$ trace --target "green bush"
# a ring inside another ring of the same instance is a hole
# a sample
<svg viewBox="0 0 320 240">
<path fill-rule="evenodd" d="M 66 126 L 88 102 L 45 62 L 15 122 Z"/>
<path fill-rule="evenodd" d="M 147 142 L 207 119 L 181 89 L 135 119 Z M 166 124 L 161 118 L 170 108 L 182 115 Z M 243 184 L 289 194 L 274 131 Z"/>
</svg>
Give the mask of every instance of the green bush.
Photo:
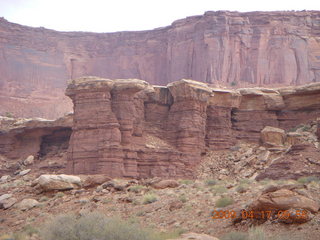
<svg viewBox="0 0 320 240">
<path fill-rule="evenodd" d="M 179 183 L 182 184 L 188 185 L 193 183 L 193 181 L 188 179 L 182 179 L 184 180 L 179 180 Z"/>
<path fill-rule="evenodd" d="M 249 240 L 267 240 L 267 236 L 264 230 L 260 227 L 254 227 L 249 229 Z"/>
<path fill-rule="evenodd" d="M 239 193 L 243 193 L 247 191 L 248 187 L 247 185 L 239 185 L 235 190 Z"/>
<path fill-rule="evenodd" d="M 57 192 L 54 197 L 55 198 L 61 198 L 65 196 L 66 195 L 62 192 Z"/>
<path fill-rule="evenodd" d="M 248 240 L 248 234 L 243 232 L 233 231 L 231 232 L 226 234 L 220 239 L 225 240 Z"/>
<path fill-rule="evenodd" d="M 129 189 L 128 190 L 132 192 L 139 193 L 142 189 L 146 188 L 144 186 L 140 185 L 136 185 L 129 187 Z"/>
<path fill-rule="evenodd" d="M 10 112 L 6 112 L 5 115 L 6 117 L 10 118 L 14 118 L 14 115 Z"/>
<path fill-rule="evenodd" d="M 151 193 L 144 195 L 143 200 L 143 204 L 149 204 L 157 201 L 158 200 L 156 195 Z"/>
<path fill-rule="evenodd" d="M 320 180 L 320 178 L 316 176 L 308 176 L 306 177 L 300 177 L 297 181 L 302 184 L 307 184 L 313 181 L 315 182 L 319 182 Z"/>
<path fill-rule="evenodd" d="M 179 195 L 179 200 L 184 203 L 186 203 L 188 199 L 187 198 L 183 193 L 180 197 Z"/>
<path fill-rule="evenodd" d="M 213 187 L 212 185 L 211 191 L 216 194 L 220 194 L 225 193 L 229 190 L 225 187 L 220 185 L 214 185 Z"/>
<path fill-rule="evenodd" d="M 234 202 L 232 198 L 228 197 L 223 197 L 219 199 L 218 199 L 215 204 L 215 206 L 220 208 L 221 207 L 225 207 L 232 204 Z"/>
<path fill-rule="evenodd" d="M 213 179 L 209 179 L 207 180 L 206 180 L 205 184 L 208 186 L 213 186 L 217 184 L 218 182 L 218 181 Z"/>
<path fill-rule="evenodd" d="M 42 227 L 41 234 L 43 240 L 94 240 L 92 239 L 101 240 L 157 240 L 161 239 L 159 236 L 148 230 L 142 229 L 137 225 L 126 222 L 116 218 L 107 218 L 105 215 L 97 213 L 92 213 L 78 217 L 72 214 L 61 215 L 54 218 Z"/>
</svg>

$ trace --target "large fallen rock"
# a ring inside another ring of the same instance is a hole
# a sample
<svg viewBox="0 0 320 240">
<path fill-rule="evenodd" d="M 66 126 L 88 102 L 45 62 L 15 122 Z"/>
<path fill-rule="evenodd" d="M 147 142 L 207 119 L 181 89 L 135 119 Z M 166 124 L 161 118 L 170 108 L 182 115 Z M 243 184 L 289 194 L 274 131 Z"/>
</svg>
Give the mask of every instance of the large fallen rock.
<svg viewBox="0 0 320 240">
<path fill-rule="evenodd" d="M 97 175 L 81 175 L 80 177 L 82 182 L 82 186 L 85 188 L 89 188 L 98 186 L 102 184 L 111 180 L 111 178 L 105 175 L 99 174 L 95 174 Z"/>
<path fill-rule="evenodd" d="M 267 145 L 276 146 L 280 146 L 284 145 L 286 134 L 284 130 L 283 129 L 267 126 L 261 131 L 261 139 L 263 143 L 263 144 Z"/>
<path fill-rule="evenodd" d="M 267 211 L 268 210 L 288 210 L 292 208 L 297 209 L 295 208 L 304 209 L 314 213 L 318 212 L 320 206 L 316 201 L 312 199 L 302 195 L 292 190 L 286 189 L 277 189 L 279 190 L 264 193 L 256 200 L 250 205 L 250 209 L 258 211 L 263 210 Z"/>
<path fill-rule="evenodd" d="M 13 197 L 12 198 L 12 194 L 4 194 L 0 196 L 0 209 L 7 209 L 14 205 L 17 201 L 17 199 Z"/>
<path fill-rule="evenodd" d="M 156 182 L 151 185 L 153 188 L 160 189 L 170 188 L 174 188 L 179 186 L 179 184 L 176 180 L 172 180 L 168 179 L 166 180 L 162 180 L 158 182 Z"/>
<path fill-rule="evenodd" d="M 16 205 L 17 208 L 23 211 L 28 210 L 35 207 L 39 205 L 39 202 L 37 200 L 33 199 L 24 199 Z"/>
<path fill-rule="evenodd" d="M 62 174 L 60 175 L 42 175 L 38 178 L 35 181 L 34 185 L 35 185 L 39 188 L 44 191 L 63 190 L 68 190 L 81 187 L 82 186 L 80 177 L 71 175 L 66 175 Z"/>
<path fill-rule="evenodd" d="M 186 233 L 181 235 L 178 239 L 166 239 L 169 240 L 219 240 L 218 238 L 204 234 L 200 234 L 191 232 L 190 233 Z"/>
</svg>

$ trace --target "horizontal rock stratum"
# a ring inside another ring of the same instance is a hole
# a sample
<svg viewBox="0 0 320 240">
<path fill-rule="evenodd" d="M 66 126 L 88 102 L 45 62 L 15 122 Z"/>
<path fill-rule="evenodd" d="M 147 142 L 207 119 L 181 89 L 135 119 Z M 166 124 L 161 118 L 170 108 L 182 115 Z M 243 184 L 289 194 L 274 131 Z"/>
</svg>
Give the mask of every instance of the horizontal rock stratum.
<svg viewBox="0 0 320 240">
<path fill-rule="evenodd" d="M 154 86 L 144 81 L 136 79 L 124 79 L 112 80 L 94 77 L 84 77 L 70 81 L 66 93 L 72 100 L 74 104 L 73 126 L 68 149 L 68 172 L 75 174 L 106 174 L 112 177 L 130 177 L 141 178 L 158 176 L 165 177 L 193 177 L 195 168 L 201 160 L 201 156 L 212 150 L 229 149 L 237 140 L 260 142 L 260 133 L 266 126 L 279 127 L 286 130 L 305 122 L 317 119 L 320 115 L 320 83 L 316 83 L 297 87 L 290 87 L 274 89 L 264 88 L 245 88 L 234 90 L 212 88 L 208 84 L 186 79 L 171 83 L 166 86 Z"/>
<path fill-rule="evenodd" d="M 107 33 L 59 32 L 42 28 L 31 28 L 8 22 L 0 18 L 0 115 L 10 112 L 16 116 L 56 118 L 71 110 L 72 104 L 64 95 L 66 80 L 88 75 L 94 75 L 112 79 L 123 78 L 136 78 L 143 79 L 152 84 L 164 85 L 185 78 L 225 86 L 235 85 L 239 87 L 247 86 L 298 85 L 320 81 L 320 11 L 256 12 L 244 13 L 220 11 L 218 12 L 207 12 L 203 15 L 190 17 L 176 21 L 170 26 L 147 31 Z"/>
</svg>

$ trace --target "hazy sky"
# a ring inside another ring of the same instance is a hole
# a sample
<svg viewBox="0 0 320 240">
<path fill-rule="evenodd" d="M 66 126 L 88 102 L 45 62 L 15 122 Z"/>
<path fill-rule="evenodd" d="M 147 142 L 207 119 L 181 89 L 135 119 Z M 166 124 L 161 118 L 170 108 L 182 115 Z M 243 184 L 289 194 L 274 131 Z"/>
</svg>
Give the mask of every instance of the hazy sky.
<svg viewBox="0 0 320 240">
<path fill-rule="evenodd" d="M 216 0 L 0 0 L 0 15 L 12 22 L 35 27 L 44 26 L 42 27 L 63 31 L 80 31 L 109 32 L 129 30 L 145 30 L 170 25 L 173 21 L 189 16 L 202 14 L 206 11 L 212 10 L 250 11 L 295 10 L 320 10 L 320 0 Z"/>
</svg>

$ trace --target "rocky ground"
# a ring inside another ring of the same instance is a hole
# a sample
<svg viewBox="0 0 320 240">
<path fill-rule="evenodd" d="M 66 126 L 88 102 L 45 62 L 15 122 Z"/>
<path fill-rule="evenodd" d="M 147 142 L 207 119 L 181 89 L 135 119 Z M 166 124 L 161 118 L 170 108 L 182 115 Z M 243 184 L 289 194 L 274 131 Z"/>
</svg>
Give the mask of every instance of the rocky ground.
<svg viewBox="0 0 320 240">
<path fill-rule="evenodd" d="M 111 179 L 104 175 L 80 176 L 62 175 L 66 158 L 55 156 L 40 160 L 30 156 L 22 161 L 9 162 L 2 156 L 0 169 L 15 170 L 8 174 L 2 175 L 0 182 L 0 239 L 40 239 L 38 232 L 51 217 L 64 213 L 72 212 L 80 216 L 92 212 L 99 212 L 111 217 L 118 216 L 131 222 L 135 222 L 159 232 L 168 232 L 168 239 L 185 232 L 203 234 L 222 239 L 234 231 L 247 232 L 252 226 L 260 226 L 273 239 L 282 239 L 286 237 L 311 240 L 318 239 L 320 232 L 320 222 L 319 203 L 320 195 L 319 164 L 319 142 L 316 135 L 317 131 L 316 122 L 298 126 L 288 132 L 274 128 L 266 128 L 261 132 L 262 145 L 239 142 L 227 150 L 207 152 L 197 170 L 197 179 L 164 179 L 158 178 L 134 180 L 130 179 Z M 210 239 L 203 235 L 195 236 L 191 234 L 180 239 Z M 278 211 L 286 211 L 289 215 L 285 217 Z M 226 216 L 231 213 L 236 215 L 231 218 Z M 158 141 L 150 141 L 156 145 Z"/>
<path fill-rule="evenodd" d="M 140 181 L 120 179 L 116 180 L 111 180 L 99 185 L 102 177 L 95 176 L 99 180 L 89 180 L 92 187 L 86 188 L 77 188 L 70 190 L 58 190 L 41 192 L 34 184 L 37 174 L 31 172 L 23 176 L 14 176 L 2 181 L 0 185 L 2 194 L 8 194 L 6 209 L 1 209 L 1 225 L 0 230 L 1 234 L 23 231 L 34 233 L 33 230 L 38 228 L 52 216 L 69 212 L 74 212 L 81 215 L 93 211 L 103 212 L 108 216 L 119 216 L 130 221 L 134 221 L 157 230 L 166 232 L 171 231 L 204 233 L 216 237 L 220 237 L 231 231 L 247 231 L 250 226 L 260 224 L 271 235 L 284 234 L 288 235 L 305 236 L 301 239 L 316 239 L 320 232 L 319 198 L 320 194 L 320 181 L 305 179 L 281 181 L 273 181 L 269 180 L 258 182 L 246 179 L 229 181 L 225 180 L 163 180 L 155 184 L 159 179 Z M 271 185 L 281 189 L 298 189 L 295 197 L 300 197 L 302 201 L 301 206 L 290 205 L 290 194 L 294 191 L 286 190 L 284 198 L 288 199 L 283 203 L 281 199 L 272 199 L 286 209 L 295 208 L 305 208 L 310 209 L 306 223 L 283 223 L 276 215 L 262 222 L 255 216 L 235 223 L 237 220 L 221 218 L 213 219 L 212 211 L 238 211 L 242 209 L 250 209 Z M 222 203 L 221 198 L 230 200 Z M 311 209 L 315 205 L 315 210 Z"/>
</svg>

